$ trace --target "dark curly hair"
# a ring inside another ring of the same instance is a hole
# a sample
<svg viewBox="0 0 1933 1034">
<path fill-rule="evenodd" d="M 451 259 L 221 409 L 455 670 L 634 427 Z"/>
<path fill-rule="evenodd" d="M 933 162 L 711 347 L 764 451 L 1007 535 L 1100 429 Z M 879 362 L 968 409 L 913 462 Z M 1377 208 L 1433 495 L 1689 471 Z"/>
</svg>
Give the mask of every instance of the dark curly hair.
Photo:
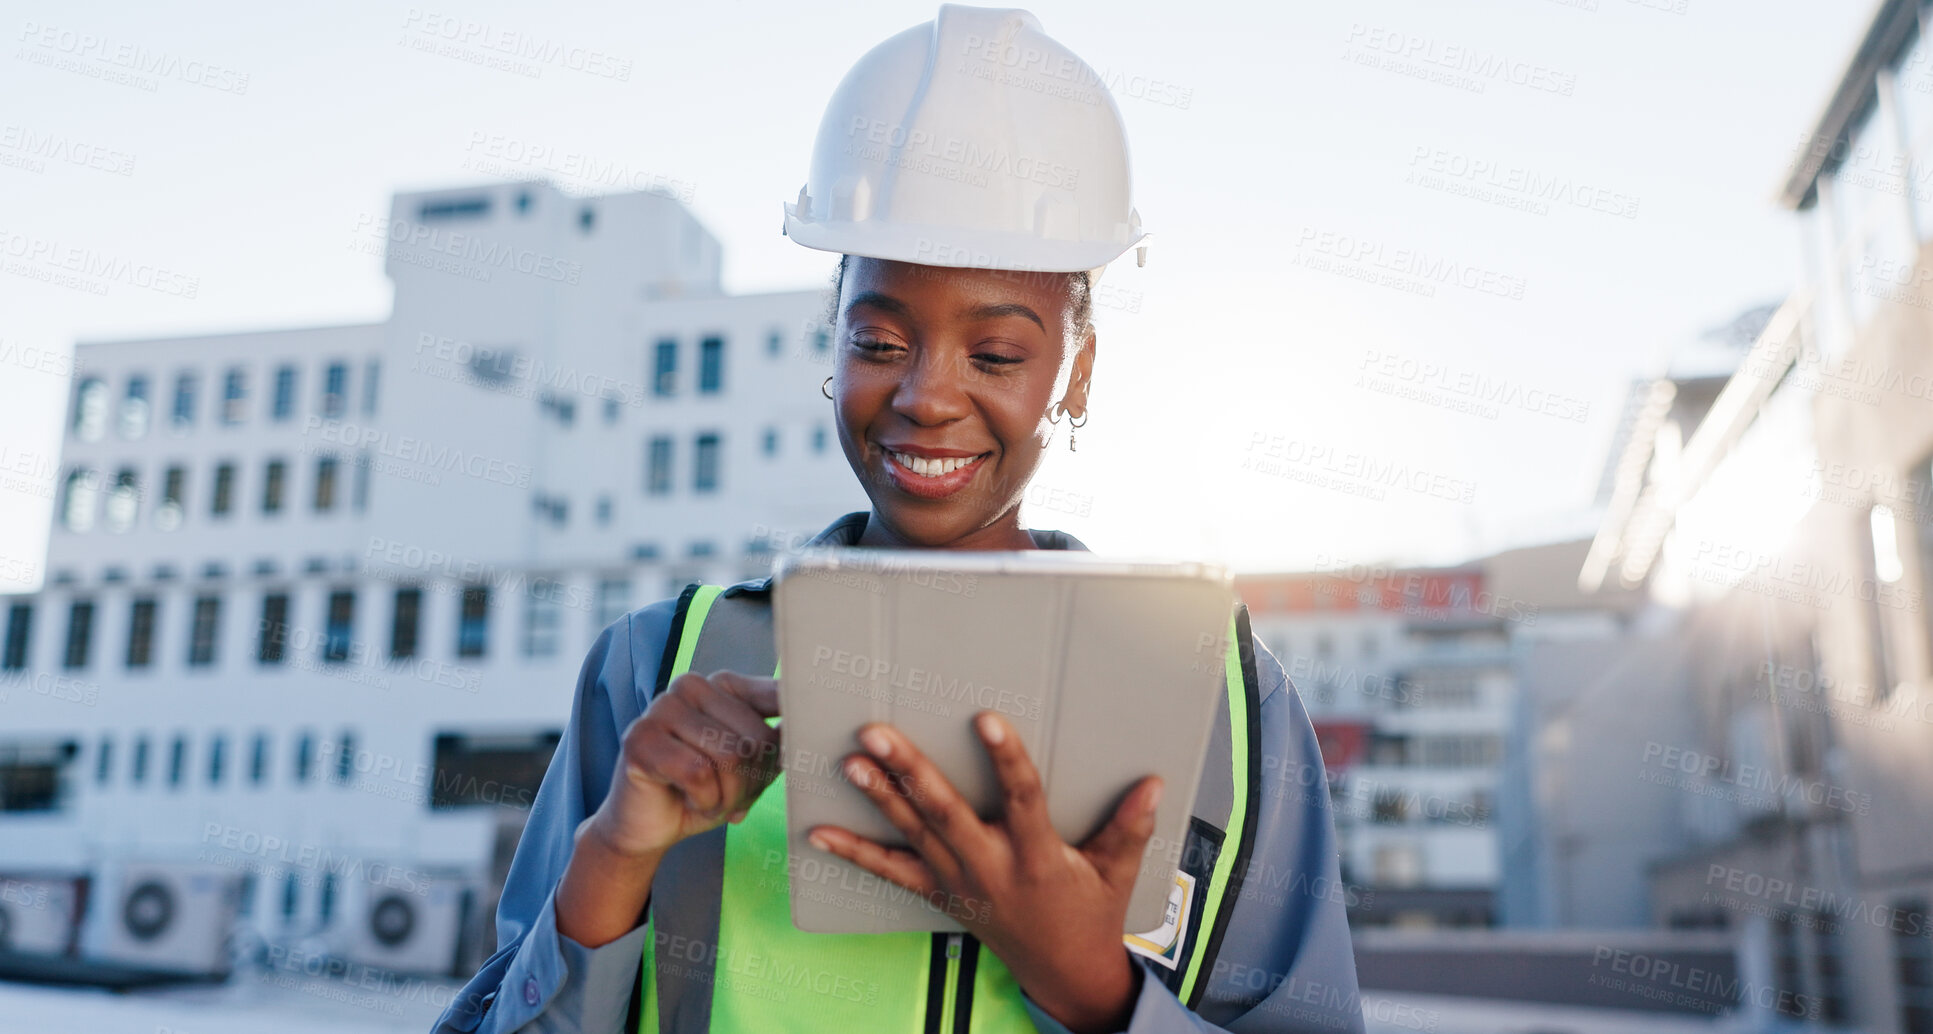
<svg viewBox="0 0 1933 1034">
<path fill-rule="evenodd" d="M 1066 331 L 1071 342 L 1079 342 L 1093 331 L 1093 275 L 1091 271 L 1072 273 L 1054 273 L 1011 270 L 992 271 L 1019 280 L 1045 281 L 1041 278 L 1065 277 L 1071 304 Z M 839 301 L 851 255 L 842 255 L 833 275 L 824 318 L 826 327 L 836 327 Z M 922 271 L 936 271 L 925 275 L 944 275 L 943 267 L 919 266 Z"/>
</svg>

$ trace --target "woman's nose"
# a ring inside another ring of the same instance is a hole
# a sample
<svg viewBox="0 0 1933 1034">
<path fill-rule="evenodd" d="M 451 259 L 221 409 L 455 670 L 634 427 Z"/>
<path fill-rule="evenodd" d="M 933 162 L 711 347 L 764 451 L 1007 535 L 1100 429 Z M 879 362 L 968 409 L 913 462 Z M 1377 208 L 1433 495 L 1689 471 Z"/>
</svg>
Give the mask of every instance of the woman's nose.
<svg viewBox="0 0 1933 1034">
<path fill-rule="evenodd" d="M 895 390 L 892 401 L 893 410 L 919 425 L 936 425 L 962 418 L 972 411 L 972 405 L 968 391 L 969 381 L 962 373 L 961 365 L 931 351 L 924 351 L 906 370 Z"/>
</svg>

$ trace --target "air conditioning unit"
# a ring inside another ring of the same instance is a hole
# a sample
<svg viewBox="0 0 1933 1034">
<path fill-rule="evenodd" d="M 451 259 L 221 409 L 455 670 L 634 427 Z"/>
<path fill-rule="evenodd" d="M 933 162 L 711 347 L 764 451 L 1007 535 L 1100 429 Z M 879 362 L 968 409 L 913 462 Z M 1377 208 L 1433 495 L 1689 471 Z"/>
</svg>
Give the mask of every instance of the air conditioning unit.
<svg viewBox="0 0 1933 1034">
<path fill-rule="evenodd" d="M 229 941 L 238 910 L 242 877 L 236 872 L 188 864 L 152 863 L 124 863 L 107 868 L 102 881 L 102 892 L 90 904 L 85 952 L 90 957 L 154 970 L 193 975 L 224 976 L 230 968 Z"/>
<path fill-rule="evenodd" d="M 81 896 L 78 878 L 41 875 L 0 875 L 0 952 L 45 955 L 66 955 L 72 945 Z"/>
<path fill-rule="evenodd" d="M 348 915 L 344 954 L 352 962 L 395 972 L 429 975 L 456 975 L 463 921 L 473 889 L 464 880 L 449 876 L 430 876 L 402 867 L 371 866 L 363 879 L 350 883 L 352 900 Z"/>
</svg>

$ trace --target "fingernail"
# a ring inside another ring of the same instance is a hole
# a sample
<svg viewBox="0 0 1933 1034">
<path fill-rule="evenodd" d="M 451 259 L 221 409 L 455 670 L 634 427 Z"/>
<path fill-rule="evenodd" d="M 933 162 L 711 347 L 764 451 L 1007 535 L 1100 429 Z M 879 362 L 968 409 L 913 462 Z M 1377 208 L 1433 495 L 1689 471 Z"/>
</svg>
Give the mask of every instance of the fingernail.
<svg viewBox="0 0 1933 1034">
<path fill-rule="evenodd" d="M 812 846 L 819 850 L 830 853 L 831 849 L 831 843 L 829 838 L 819 831 L 815 830 L 808 834 L 808 840 Z"/>
<path fill-rule="evenodd" d="M 1000 717 L 992 712 L 980 715 L 979 724 L 982 736 L 990 746 L 998 746 L 1003 743 L 1007 735 L 1006 722 Z"/>
<path fill-rule="evenodd" d="M 859 740 L 866 749 L 877 758 L 884 759 L 890 755 L 891 749 L 891 740 L 882 729 L 868 727 L 859 734 Z"/>
<path fill-rule="evenodd" d="M 847 760 L 844 767 L 848 780 L 862 788 L 871 788 L 871 774 L 868 767 L 855 758 Z"/>
<path fill-rule="evenodd" d="M 1147 796 L 1146 811 L 1153 812 L 1157 809 L 1162 798 L 1165 787 L 1164 783 L 1157 781 Z"/>
</svg>

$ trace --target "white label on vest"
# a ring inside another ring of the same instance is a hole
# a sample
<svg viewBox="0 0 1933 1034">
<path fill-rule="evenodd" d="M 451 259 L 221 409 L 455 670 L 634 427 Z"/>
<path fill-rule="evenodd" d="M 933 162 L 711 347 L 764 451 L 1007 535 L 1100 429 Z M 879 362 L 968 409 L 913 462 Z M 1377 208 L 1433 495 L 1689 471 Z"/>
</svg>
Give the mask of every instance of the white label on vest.
<svg viewBox="0 0 1933 1034">
<path fill-rule="evenodd" d="M 1195 877 L 1177 869 L 1161 927 L 1144 933 L 1124 935 L 1124 943 L 1131 952 L 1141 955 L 1169 969 L 1176 969 L 1186 939 L 1191 909 Z"/>
</svg>

